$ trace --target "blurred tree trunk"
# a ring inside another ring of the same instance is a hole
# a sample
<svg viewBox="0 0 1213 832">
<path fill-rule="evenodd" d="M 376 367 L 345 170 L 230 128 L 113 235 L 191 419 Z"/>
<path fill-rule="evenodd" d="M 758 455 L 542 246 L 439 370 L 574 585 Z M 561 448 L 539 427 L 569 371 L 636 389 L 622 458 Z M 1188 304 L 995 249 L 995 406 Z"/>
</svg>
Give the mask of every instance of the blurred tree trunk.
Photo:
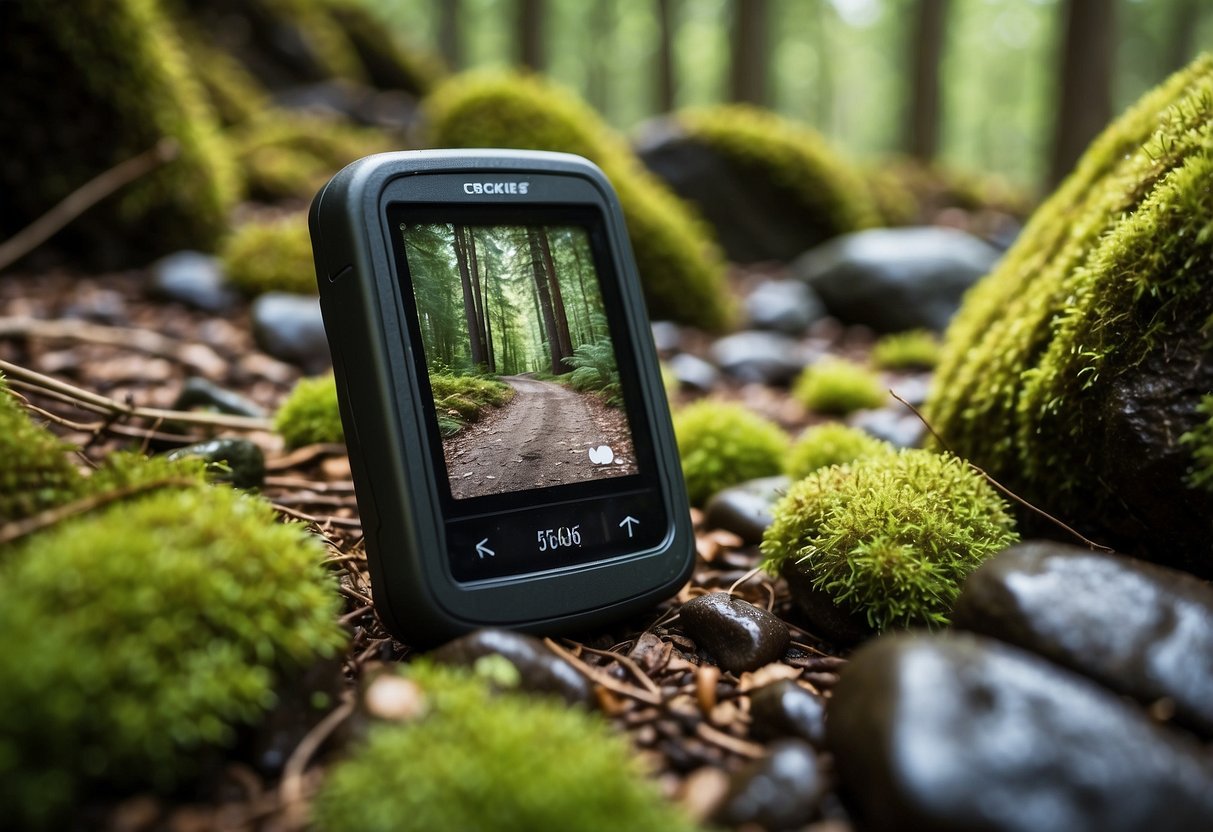
<svg viewBox="0 0 1213 832">
<path fill-rule="evenodd" d="M 1056 185 L 1068 174 L 1087 145 L 1112 118 L 1111 85 L 1115 55 L 1115 4 L 1101 0 L 1067 0 L 1064 4 L 1065 23 L 1059 62 L 1061 88 L 1054 123 L 1054 135 L 1049 184 Z"/>
<path fill-rule="evenodd" d="M 948 9 L 948 0 L 916 0 L 913 24 L 911 28 L 912 39 L 908 46 L 911 83 L 908 111 L 906 121 L 906 150 L 914 157 L 929 162 L 937 155 L 941 117 L 940 92 L 940 67 L 944 50 Z"/>
<path fill-rule="evenodd" d="M 457 71 L 463 66 L 463 60 L 460 27 L 461 0 L 437 0 L 439 20 L 439 47 L 442 55 L 448 67 L 453 71 Z"/>
<path fill-rule="evenodd" d="M 674 22 L 675 13 L 674 0 L 657 0 L 657 12 L 659 28 L 659 40 L 657 56 L 658 97 L 656 109 L 660 113 L 670 113 L 675 107 L 674 39 L 676 28 Z"/>
<path fill-rule="evenodd" d="M 544 38 L 544 19 L 546 11 L 544 0 L 517 0 L 516 13 L 516 34 L 519 51 L 519 63 L 523 66 L 538 72 L 542 71 L 545 67 Z"/>
<path fill-rule="evenodd" d="M 815 107 L 816 127 L 822 132 L 828 134 L 833 130 L 834 108 L 832 58 L 828 29 L 831 12 L 830 0 L 817 0 L 815 25 L 811 25 L 813 42 L 816 58 L 817 78 L 818 82 L 815 97 Z"/>
<path fill-rule="evenodd" d="M 1166 71 L 1176 71 L 1191 61 L 1194 56 L 1195 35 L 1201 19 L 1201 4 L 1207 0 L 1176 0 L 1170 23 L 1167 54 L 1164 58 Z"/>
<path fill-rule="evenodd" d="M 767 71 L 770 60 L 769 47 L 769 0 L 734 0 L 733 36 L 730 79 L 731 100 L 762 105 L 767 104 Z"/>
<path fill-rule="evenodd" d="M 608 80 L 611 69 L 612 50 L 614 29 L 614 3 L 610 0 L 593 0 L 590 12 L 588 31 L 593 33 L 592 41 L 586 45 L 587 75 L 587 100 L 601 114 L 607 114 L 610 101 Z"/>
</svg>

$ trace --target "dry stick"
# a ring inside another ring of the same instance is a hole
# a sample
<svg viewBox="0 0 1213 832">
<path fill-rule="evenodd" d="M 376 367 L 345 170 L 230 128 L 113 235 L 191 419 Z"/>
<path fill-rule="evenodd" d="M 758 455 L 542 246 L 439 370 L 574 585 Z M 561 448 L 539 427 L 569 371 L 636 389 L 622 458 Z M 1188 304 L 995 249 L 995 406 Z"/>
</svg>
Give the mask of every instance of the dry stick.
<svg viewBox="0 0 1213 832">
<path fill-rule="evenodd" d="M 36 248 L 95 204 L 115 192 L 175 158 L 179 151 L 178 143 L 170 138 L 163 138 L 150 149 L 98 175 L 73 192 L 42 216 L 0 245 L 0 272 Z"/>
<path fill-rule="evenodd" d="M 272 431 L 272 422 L 267 419 L 254 418 L 215 413 L 183 411 L 142 407 L 125 404 L 0 359 L 0 372 L 10 379 L 26 382 L 27 388 L 54 393 L 74 403 L 81 404 L 97 411 L 157 421 L 164 421 L 251 431 Z"/>
<path fill-rule="evenodd" d="M 296 829 L 305 827 L 303 776 L 308 764 L 323 744 L 342 723 L 354 713 L 356 703 L 350 695 L 342 704 L 328 714 L 310 730 L 291 754 L 283 768 L 283 777 L 279 790 L 280 800 L 286 812 L 287 828 Z"/>
<path fill-rule="evenodd" d="M 617 680 L 611 676 L 603 669 L 590 666 L 548 637 L 544 642 L 551 650 L 570 664 L 584 676 L 592 682 L 621 695 L 637 700 L 646 704 L 657 706 L 662 704 L 661 696 L 646 689 L 626 684 Z"/>
<path fill-rule="evenodd" d="M 652 679 L 629 657 L 623 654 L 592 648 L 586 645 L 578 645 L 583 651 L 616 661 L 628 671 L 645 688 L 657 696 L 661 695 L 660 689 Z"/>
<path fill-rule="evenodd" d="M 1114 549 L 1097 543 L 1089 539 L 1067 524 L 1021 497 L 999 482 L 984 470 L 969 460 L 962 458 L 965 463 L 998 490 L 1016 502 L 1062 529 L 1092 549 L 1113 554 Z M 958 457 L 917 408 L 890 389 L 889 392 L 893 398 L 909 409 L 922 423 L 944 450 Z"/>
<path fill-rule="evenodd" d="M 197 435 L 159 433 L 139 428 L 135 428 L 120 424 L 111 424 L 106 421 L 92 423 L 76 422 L 41 408 L 26 401 L 23 405 L 34 414 L 52 423 L 72 430 L 97 436 L 101 433 L 108 433 L 129 438 L 145 439 L 158 442 L 185 445 L 201 441 L 204 437 Z"/>
</svg>

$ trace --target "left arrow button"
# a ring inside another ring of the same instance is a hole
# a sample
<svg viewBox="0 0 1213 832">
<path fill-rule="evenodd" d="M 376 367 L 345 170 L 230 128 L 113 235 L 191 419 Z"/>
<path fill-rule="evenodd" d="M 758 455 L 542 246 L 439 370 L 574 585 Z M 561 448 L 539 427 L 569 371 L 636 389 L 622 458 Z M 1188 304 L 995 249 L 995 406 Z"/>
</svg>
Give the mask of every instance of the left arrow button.
<svg viewBox="0 0 1213 832">
<path fill-rule="evenodd" d="M 495 556 L 494 550 L 490 549 L 485 545 L 489 542 L 487 537 L 476 544 L 476 551 L 480 559 L 487 557 L 491 557 Z"/>
</svg>

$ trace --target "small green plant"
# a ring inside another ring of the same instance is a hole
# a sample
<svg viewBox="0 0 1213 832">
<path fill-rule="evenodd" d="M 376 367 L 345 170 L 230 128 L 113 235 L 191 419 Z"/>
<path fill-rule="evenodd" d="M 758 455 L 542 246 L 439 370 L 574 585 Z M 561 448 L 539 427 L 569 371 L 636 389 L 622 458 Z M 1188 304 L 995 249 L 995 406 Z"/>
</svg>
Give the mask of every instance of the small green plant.
<svg viewBox="0 0 1213 832">
<path fill-rule="evenodd" d="M 939 338 L 928 330 L 910 330 L 904 332 L 889 334 L 878 340 L 872 349 L 871 360 L 876 367 L 887 370 L 922 369 L 933 369 L 938 362 L 942 348 Z"/>
<path fill-rule="evenodd" d="M 4 376 L 0 374 L 0 525 L 27 517 L 42 510 L 66 501 L 79 494 L 83 487 L 83 479 L 68 457 L 69 446 L 46 429 L 34 424 L 26 410 L 8 389 Z"/>
<path fill-rule="evenodd" d="M 792 396 L 811 410 L 823 414 L 844 415 L 860 409 L 881 407 L 887 399 L 887 393 L 879 378 L 870 370 L 863 366 L 843 359 L 828 358 L 806 367 L 796 379 L 792 388 Z"/>
<path fill-rule="evenodd" d="M 593 391 L 602 393 L 603 398 L 608 404 L 617 405 L 622 403 L 622 394 L 613 346 L 608 337 L 599 340 L 582 343 L 574 351 L 573 355 L 564 359 L 564 363 L 574 368 L 569 377 L 570 386 L 579 391 Z"/>
<path fill-rule="evenodd" d="M 1191 447 L 1193 463 L 1188 479 L 1188 484 L 1192 487 L 1213 491 L 1213 394 L 1208 394 L 1202 398 L 1197 408 L 1198 414 L 1209 418 L 1194 429 L 1182 435 L 1180 441 L 1184 445 Z"/>
<path fill-rule="evenodd" d="M 244 223 L 233 231 L 225 240 L 219 252 L 219 256 L 228 279 L 244 293 L 253 296 L 272 291 L 312 294 L 317 294 L 316 276 L 306 215 L 297 214 L 269 220 L 256 220 Z"/>
<path fill-rule="evenodd" d="M 527 697 L 513 692 L 493 693 L 485 680 L 461 670 L 418 662 L 408 668 L 405 675 L 422 689 L 425 713 L 411 721 L 373 724 L 365 743 L 332 769 L 313 806 L 313 821 L 318 832 L 392 832 L 408 830 L 493 830 L 500 832 L 543 830 L 689 832 L 696 827 L 676 808 L 664 802 L 621 736 L 599 717 L 557 701 Z M 493 686 L 500 687 L 511 674 L 495 673 Z"/>
<path fill-rule="evenodd" d="M 761 544 L 765 567 L 774 575 L 787 568 L 805 570 L 815 588 L 827 594 L 840 608 L 863 615 L 875 630 L 913 626 L 944 627 L 963 579 L 984 560 L 1018 540 L 1007 504 L 975 470 L 954 456 L 919 450 L 902 450 L 858 460 L 851 464 L 820 469 L 794 484 L 773 509 L 774 520 Z"/>
<path fill-rule="evenodd" d="M 318 443 L 342 443 L 344 438 L 334 378 L 331 373 L 320 377 L 301 379 L 279 408 L 274 418 L 275 430 L 283 437 L 287 447 L 292 448 Z"/>
<path fill-rule="evenodd" d="M 699 505 L 723 488 L 752 479 L 779 474 L 791 441 L 785 432 L 777 425 L 739 404 L 704 400 L 688 406 L 674 414 L 673 422 L 689 498 L 692 504 Z"/>
<path fill-rule="evenodd" d="M 800 479 L 822 468 L 848 463 L 861 459 L 896 452 L 892 445 L 859 429 L 835 422 L 808 428 L 793 444 L 786 458 L 785 471 L 793 479 Z"/>
<path fill-rule="evenodd" d="M 502 406 L 513 398 L 514 390 L 508 384 L 492 379 L 479 376 L 434 372 L 429 376 L 440 430 L 444 437 L 454 436 L 469 424 L 479 420 L 489 408 Z"/>
<path fill-rule="evenodd" d="M 251 722 L 273 702 L 277 674 L 334 653 L 344 639 L 336 620 L 339 598 L 321 566 L 324 549 L 299 526 L 278 523 L 269 504 L 222 486 L 201 486 L 202 465 L 197 461 L 141 463 L 128 456 L 91 484 L 97 494 L 120 483 L 150 485 L 169 475 L 176 483 L 133 498 L 114 491 L 112 503 L 16 542 L 0 557 L 0 694 L 0 803 L 6 807 L 7 821 L 21 828 L 55 827 L 83 794 L 112 789 L 169 786 L 190 774 L 202 749 L 234 741 L 236 724 Z"/>
</svg>

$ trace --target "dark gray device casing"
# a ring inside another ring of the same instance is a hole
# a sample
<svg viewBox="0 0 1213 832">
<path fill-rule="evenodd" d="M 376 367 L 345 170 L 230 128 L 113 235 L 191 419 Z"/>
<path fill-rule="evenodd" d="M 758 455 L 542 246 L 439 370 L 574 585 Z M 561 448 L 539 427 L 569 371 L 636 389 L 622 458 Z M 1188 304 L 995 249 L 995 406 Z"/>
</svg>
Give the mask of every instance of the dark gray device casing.
<svg viewBox="0 0 1213 832">
<path fill-rule="evenodd" d="M 358 160 L 335 175 L 313 200 L 309 220 L 323 316 L 332 354 L 342 416 L 378 614 L 392 634 L 415 645 L 432 644 L 480 626 L 500 626 L 530 631 L 555 632 L 594 626 L 647 607 L 675 592 L 690 577 L 695 549 L 685 490 L 659 368 L 631 248 L 617 198 L 601 170 L 583 158 L 561 153 L 493 150 L 428 150 L 380 154 Z M 454 581 L 448 564 L 436 471 L 427 446 L 424 408 L 394 250 L 387 205 L 407 203 L 500 206 L 506 223 L 511 205 L 593 205 L 601 211 L 616 270 L 600 279 L 618 281 L 643 397 L 644 418 L 650 429 L 669 526 L 659 547 L 567 568 L 470 583 Z M 531 181 L 528 194 L 469 194 L 458 182 L 498 181 L 522 176 Z"/>
</svg>

